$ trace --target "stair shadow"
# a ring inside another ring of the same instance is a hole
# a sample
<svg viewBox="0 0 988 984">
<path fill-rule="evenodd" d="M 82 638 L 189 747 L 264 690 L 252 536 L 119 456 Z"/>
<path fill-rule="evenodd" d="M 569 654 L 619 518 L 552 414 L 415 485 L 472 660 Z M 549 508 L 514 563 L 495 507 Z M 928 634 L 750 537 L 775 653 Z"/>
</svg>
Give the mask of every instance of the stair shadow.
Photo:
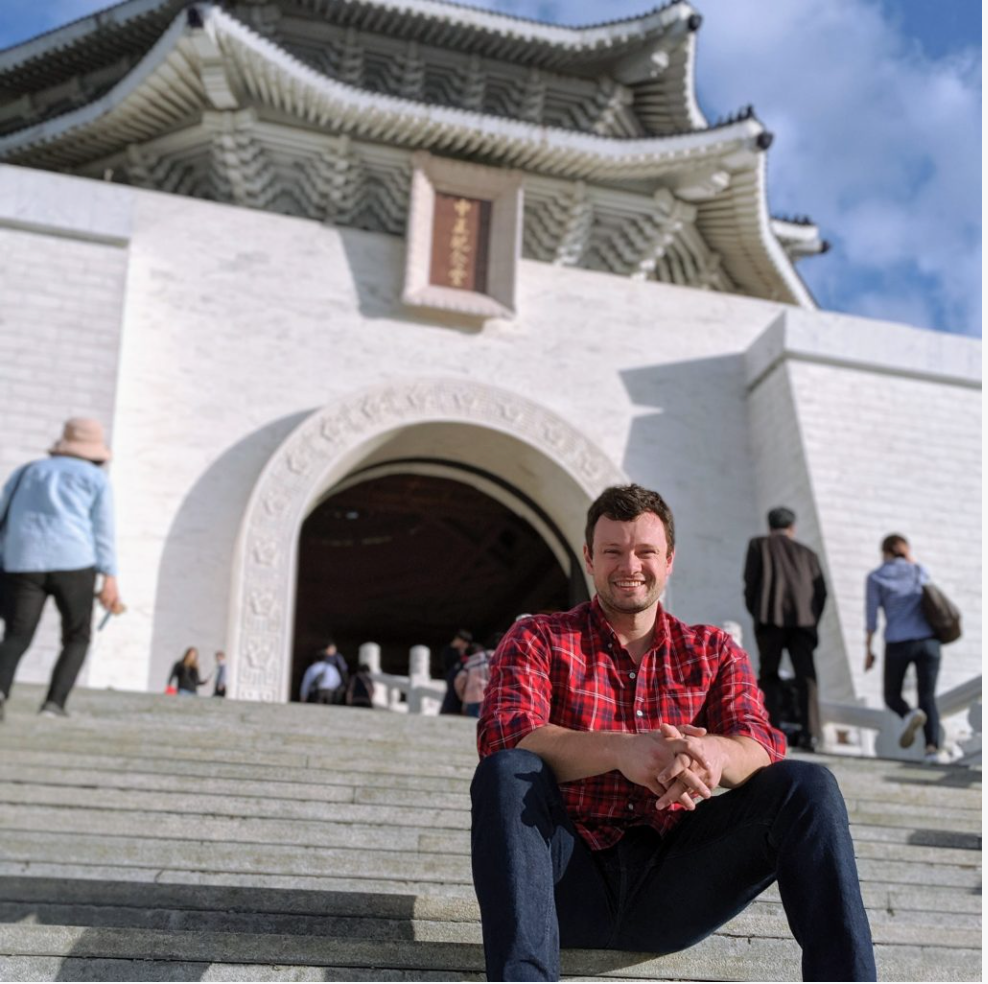
<svg viewBox="0 0 988 984">
<path fill-rule="evenodd" d="M 0 876 L 0 926 L 18 924 L 84 928 L 50 979 L 61 981 L 104 980 L 201 980 L 213 963 L 230 961 L 186 951 L 185 943 L 199 933 L 219 933 L 357 939 L 367 941 L 414 941 L 415 895 L 172 884 Z M 123 929 L 191 934 L 170 944 L 163 936 L 161 952 L 133 953 L 120 950 L 119 936 L 110 936 L 106 931 Z M 57 942 L 48 952 L 58 952 Z"/>
<path fill-rule="evenodd" d="M 914 785 L 923 787 L 972 788 L 980 786 L 982 782 L 982 777 L 980 769 L 956 767 L 949 767 L 933 780 L 895 776 L 884 776 L 885 781 L 904 786 Z"/>
<path fill-rule="evenodd" d="M 919 828 L 910 832 L 906 843 L 915 846 L 937 847 L 978 851 L 982 850 L 982 840 L 981 835 L 967 832 L 949 831 L 934 829 Z"/>
</svg>

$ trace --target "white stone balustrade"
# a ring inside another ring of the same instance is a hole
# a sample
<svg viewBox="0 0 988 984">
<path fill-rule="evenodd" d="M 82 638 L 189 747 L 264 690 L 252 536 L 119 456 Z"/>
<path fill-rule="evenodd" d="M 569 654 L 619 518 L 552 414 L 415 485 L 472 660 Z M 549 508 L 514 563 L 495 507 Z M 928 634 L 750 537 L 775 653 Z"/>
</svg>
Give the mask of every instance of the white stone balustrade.
<svg viewBox="0 0 988 984">
<path fill-rule="evenodd" d="M 447 688 L 445 681 L 431 678 L 430 671 L 431 652 L 427 646 L 421 645 L 412 646 L 409 651 L 409 672 L 407 676 L 382 672 L 380 666 L 380 645 L 367 641 L 359 646 L 359 661 L 369 667 L 375 686 L 373 701 L 374 706 L 396 712 L 433 716 L 437 715 Z"/>
</svg>

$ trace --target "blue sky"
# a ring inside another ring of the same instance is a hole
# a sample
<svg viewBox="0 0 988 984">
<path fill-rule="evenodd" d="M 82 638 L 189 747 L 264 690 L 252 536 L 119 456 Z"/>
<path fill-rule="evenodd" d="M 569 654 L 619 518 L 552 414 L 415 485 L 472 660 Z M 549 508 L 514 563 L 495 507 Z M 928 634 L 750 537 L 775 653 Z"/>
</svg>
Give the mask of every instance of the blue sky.
<svg viewBox="0 0 988 984">
<path fill-rule="evenodd" d="M 750 103 L 776 138 L 769 154 L 769 201 L 773 214 L 809 214 L 834 247 L 829 254 L 801 262 L 800 271 L 823 308 L 971 335 L 981 336 L 981 4 L 975 0 L 692 0 L 705 19 L 699 34 L 697 81 L 700 104 L 712 121 Z M 590 23 L 643 13 L 657 4 L 638 0 L 472 0 L 475 6 L 566 24 Z M 0 49 L 109 5 L 99 0 L 1 0 Z"/>
</svg>

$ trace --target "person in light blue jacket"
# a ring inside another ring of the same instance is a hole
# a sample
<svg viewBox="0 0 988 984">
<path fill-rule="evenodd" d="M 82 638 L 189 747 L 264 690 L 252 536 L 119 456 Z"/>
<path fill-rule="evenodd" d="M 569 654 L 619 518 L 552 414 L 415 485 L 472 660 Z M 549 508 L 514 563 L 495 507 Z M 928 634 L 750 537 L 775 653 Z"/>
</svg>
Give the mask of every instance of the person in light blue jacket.
<svg viewBox="0 0 988 984">
<path fill-rule="evenodd" d="M 903 719 L 905 724 L 899 743 L 904 749 L 911 746 L 919 729 L 923 729 L 926 742 L 925 759 L 930 762 L 940 762 L 939 736 L 940 728 L 935 692 L 941 657 L 940 644 L 922 611 L 922 586 L 930 580 L 928 571 L 912 557 L 907 539 L 899 534 L 890 534 L 881 542 L 883 564 L 868 575 L 866 583 L 866 652 L 864 668 L 869 671 L 876 662 L 871 643 L 877 628 L 879 607 L 883 610 L 885 618 L 884 698 L 886 705 Z M 901 693 L 909 665 L 915 665 L 918 693 L 918 707 L 912 710 Z"/>
<path fill-rule="evenodd" d="M 112 457 L 98 420 L 74 417 L 65 423 L 62 438 L 49 450 L 49 458 L 35 461 L 16 469 L 0 492 L 0 570 L 3 581 L 0 597 L 5 628 L 0 648 L 0 721 L 20 659 L 31 644 L 49 595 L 54 598 L 62 621 L 62 645 L 41 714 L 66 717 L 65 704 L 85 660 L 90 641 L 94 596 L 98 577 L 102 578 L 98 598 L 103 607 L 114 612 L 122 610 L 117 578 L 111 485 L 102 466 Z"/>
</svg>

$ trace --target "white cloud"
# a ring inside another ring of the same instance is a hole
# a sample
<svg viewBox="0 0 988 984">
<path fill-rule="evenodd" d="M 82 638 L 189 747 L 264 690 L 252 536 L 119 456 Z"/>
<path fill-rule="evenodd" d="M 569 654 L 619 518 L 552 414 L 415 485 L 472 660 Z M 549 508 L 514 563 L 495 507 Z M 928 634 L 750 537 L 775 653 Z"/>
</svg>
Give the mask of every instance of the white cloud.
<svg viewBox="0 0 988 984">
<path fill-rule="evenodd" d="M 974 49 L 935 61 L 926 57 L 915 42 L 903 37 L 872 0 L 830 0 L 826 3 L 794 3 L 784 0 L 703 0 L 705 19 L 699 38 L 698 71 L 703 104 L 722 112 L 749 101 L 777 139 L 770 153 L 769 195 L 773 211 L 809 213 L 837 248 L 829 261 L 806 261 L 800 269 L 813 290 L 844 309 L 884 318 L 903 318 L 921 325 L 980 335 L 980 73 L 980 50 Z M 914 283 L 922 275 L 922 302 Z"/>
<path fill-rule="evenodd" d="M 977 45 L 934 60 L 873 0 L 692 0 L 705 19 L 698 36 L 698 87 L 702 105 L 713 120 L 752 102 L 760 119 L 777 136 L 769 155 L 769 202 L 774 213 L 809 214 L 836 248 L 828 257 L 802 262 L 801 273 L 824 305 L 878 317 L 980 335 L 981 56 Z M 585 0 L 545 4 L 530 0 L 502 1 L 497 8 L 524 16 L 554 16 L 572 25 L 641 14 L 655 4 L 622 0 L 606 4 Z"/>
</svg>

